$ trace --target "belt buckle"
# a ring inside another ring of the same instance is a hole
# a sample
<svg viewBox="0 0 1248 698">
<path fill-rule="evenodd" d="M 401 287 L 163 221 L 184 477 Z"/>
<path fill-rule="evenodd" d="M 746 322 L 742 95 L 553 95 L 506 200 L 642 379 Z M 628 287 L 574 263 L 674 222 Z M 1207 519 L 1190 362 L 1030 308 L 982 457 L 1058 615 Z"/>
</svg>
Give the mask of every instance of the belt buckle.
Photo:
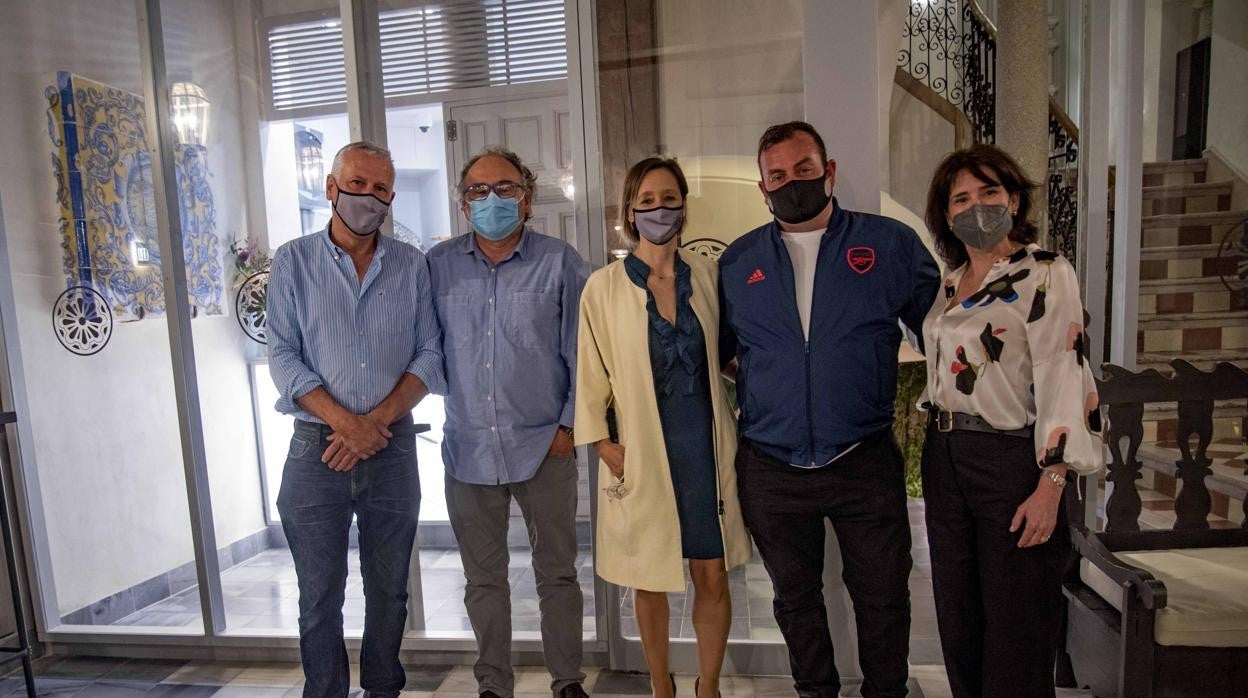
<svg viewBox="0 0 1248 698">
<path fill-rule="evenodd" d="M 953 429 L 953 413 L 950 411 L 942 410 L 938 410 L 936 414 L 936 425 L 938 432 L 945 433 L 951 432 Z"/>
</svg>

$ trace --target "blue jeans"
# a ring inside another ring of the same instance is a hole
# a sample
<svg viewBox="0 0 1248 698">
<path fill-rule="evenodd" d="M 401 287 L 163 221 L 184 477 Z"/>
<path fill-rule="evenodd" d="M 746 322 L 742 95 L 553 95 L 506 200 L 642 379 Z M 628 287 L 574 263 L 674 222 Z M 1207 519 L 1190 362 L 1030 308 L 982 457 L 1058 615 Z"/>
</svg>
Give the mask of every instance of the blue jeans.
<svg viewBox="0 0 1248 698">
<path fill-rule="evenodd" d="M 347 472 L 336 472 L 320 461 L 332 429 L 324 425 L 297 421 L 285 466 L 277 504 L 295 566 L 299 588 L 299 620 L 301 657 L 306 681 L 303 698 L 340 698 L 348 695 L 350 686 L 349 664 L 344 641 L 342 611 L 347 573 L 348 540 L 353 513 L 358 523 L 361 570 L 365 597 L 365 619 L 360 661 L 360 683 L 368 696 L 398 696 L 407 679 L 398 657 L 407 615 L 409 565 L 418 518 L 420 495 L 415 446 L 415 431 L 410 418 L 389 427 L 394 436 L 385 448 Z"/>
</svg>

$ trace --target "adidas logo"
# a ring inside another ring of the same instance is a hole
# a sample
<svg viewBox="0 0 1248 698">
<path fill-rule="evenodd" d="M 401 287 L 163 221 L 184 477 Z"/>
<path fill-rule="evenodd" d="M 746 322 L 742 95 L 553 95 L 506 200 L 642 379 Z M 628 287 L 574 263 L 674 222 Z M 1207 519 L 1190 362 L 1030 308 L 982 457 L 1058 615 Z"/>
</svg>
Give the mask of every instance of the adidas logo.
<svg viewBox="0 0 1248 698">
<path fill-rule="evenodd" d="M 751 285 L 762 281 L 766 278 L 760 268 L 756 268 L 756 270 L 749 276 L 746 283 Z"/>
</svg>

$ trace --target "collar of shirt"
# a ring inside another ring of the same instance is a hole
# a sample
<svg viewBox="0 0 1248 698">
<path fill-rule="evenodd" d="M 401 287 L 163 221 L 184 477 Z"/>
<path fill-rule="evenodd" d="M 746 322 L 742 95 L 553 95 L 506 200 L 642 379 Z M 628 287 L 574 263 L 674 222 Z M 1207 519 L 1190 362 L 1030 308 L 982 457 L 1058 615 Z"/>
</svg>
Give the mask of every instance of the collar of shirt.
<svg viewBox="0 0 1248 698">
<path fill-rule="evenodd" d="M 1035 243 L 1022 246 L 1019 250 L 1008 256 L 998 258 L 994 263 L 989 273 L 981 284 L 981 288 L 990 281 L 989 277 L 1002 269 L 1016 264 L 1022 261 L 1038 247 Z M 948 274 L 944 282 L 946 298 L 951 298 L 956 291 L 959 281 L 969 268 L 969 260 Z"/>
<path fill-rule="evenodd" d="M 496 264 L 481 250 L 477 240 L 475 231 L 459 237 L 460 252 L 466 254 L 472 254 L 488 266 L 493 266 Z M 501 264 L 509 260 L 514 256 L 518 256 L 521 260 L 526 258 L 531 236 L 529 227 L 525 226 L 519 242 L 508 255 L 497 263 Z"/>
<path fill-rule="evenodd" d="M 348 255 L 346 251 L 341 248 L 334 242 L 330 233 L 330 224 L 327 224 L 322 234 L 319 235 L 326 249 L 337 262 L 343 255 Z M 386 250 L 390 243 L 390 239 L 379 232 L 373 234 L 377 236 L 377 246 L 374 255 L 374 259 L 379 259 L 385 256 Z"/>
<path fill-rule="evenodd" d="M 832 197 L 833 210 L 828 223 L 827 227 L 820 237 L 824 235 L 835 234 L 843 231 L 848 224 L 848 214 L 840 206 L 835 196 Z M 778 221 L 773 217 L 770 227 L 771 237 L 776 244 L 783 244 L 782 229 Z"/>
</svg>

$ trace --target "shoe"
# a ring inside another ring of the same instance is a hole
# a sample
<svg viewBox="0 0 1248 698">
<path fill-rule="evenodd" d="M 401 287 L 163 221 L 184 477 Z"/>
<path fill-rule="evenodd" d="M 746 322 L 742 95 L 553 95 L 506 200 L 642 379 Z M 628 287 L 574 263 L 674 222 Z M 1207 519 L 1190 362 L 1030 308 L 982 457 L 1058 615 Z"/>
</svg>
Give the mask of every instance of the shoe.
<svg viewBox="0 0 1248 698">
<path fill-rule="evenodd" d="M 503 698 L 492 691 L 487 690 L 480 693 L 478 698 Z"/>
<path fill-rule="evenodd" d="M 695 679 L 695 698 L 698 694 L 698 689 L 700 682 L 700 676 Z M 717 696 L 722 697 L 722 692 L 717 690 Z"/>
<path fill-rule="evenodd" d="M 566 686 L 559 691 L 559 698 L 588 698 L 588 695 L 580 683 L 574 683 Z"/>
</svg>

